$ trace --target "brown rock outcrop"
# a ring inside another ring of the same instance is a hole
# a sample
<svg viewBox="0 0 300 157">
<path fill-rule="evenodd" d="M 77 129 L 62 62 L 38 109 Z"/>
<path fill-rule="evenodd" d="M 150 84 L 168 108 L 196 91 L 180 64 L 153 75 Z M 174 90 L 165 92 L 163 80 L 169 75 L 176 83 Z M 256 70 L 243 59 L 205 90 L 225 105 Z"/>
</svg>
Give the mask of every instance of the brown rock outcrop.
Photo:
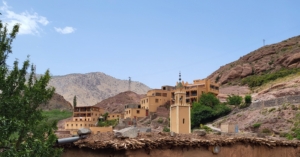
<svg viewBox="0 0 300 157">
<path fill-rule="evenodd" d="M 238 78 L 243 78 L 253 74 L 260 74 L 266 71 L 271 71 L 271 72 L 279 70 L 282 68 L 300 68 L 300 36 L 297 36 L 283 41 L 282 42 L 270 45 L 264 46 L 248 54 L 233 62 L 220 67 L 219 69 L 208 76 L 208 78 L 221 84 L 227 83 Z M 216 78 L 221 78 L 217 80 Z"/>
</svg>

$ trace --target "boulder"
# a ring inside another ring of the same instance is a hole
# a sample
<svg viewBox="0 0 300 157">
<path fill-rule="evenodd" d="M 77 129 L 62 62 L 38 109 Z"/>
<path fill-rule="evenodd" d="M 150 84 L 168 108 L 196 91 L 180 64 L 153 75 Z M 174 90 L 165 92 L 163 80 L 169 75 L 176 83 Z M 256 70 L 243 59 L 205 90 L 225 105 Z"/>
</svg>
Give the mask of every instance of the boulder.
<svg viewBox="0 0 300 157">
<path fill-rule="evenodd" d="M 203 129 L 196 129 L 192 132 L 198 135 L 199 136 L 205 136 L 206 135 L 206 131 Z"/>
<path fill-rule="evenodd" d="M 135 127 L 131 126 L 133 127 L 128 127 L 114 132 L 114 136 L 118 138 L 136 138 L 138 136 L 139 130 L 137 127 Z"/>
<path fill-rule="evenodd" d="M 243 67 L 242 74 L 241 72 L 241 77 L 245 77 L 251 75 L 252 73 L 252 68 L 250 64 L 244 64 Z"/>
<path fill-rule="evenodd" d="M 79 130 L 78 128 L 77 134 L 80 135 L 84 135 L 92 133 L 91 132 L 91 130 L 87 128 L 80 128 Z"/>
</svg>

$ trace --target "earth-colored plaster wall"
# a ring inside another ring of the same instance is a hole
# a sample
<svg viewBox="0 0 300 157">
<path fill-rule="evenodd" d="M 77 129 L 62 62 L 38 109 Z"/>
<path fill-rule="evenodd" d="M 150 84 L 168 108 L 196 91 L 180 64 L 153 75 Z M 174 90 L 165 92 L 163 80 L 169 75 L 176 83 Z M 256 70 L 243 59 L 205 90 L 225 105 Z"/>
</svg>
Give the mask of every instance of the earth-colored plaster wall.
<svg viewBox="0 0 300 157">
<path fill-rule="evenodd" d="M 66 149 L 62 157 L 82 157 L 80 156 L 89 157 L 107 157 L 111 156 L 118 157 L 200 157 L 198 156 L 205 157 L 300 157 L 300 147 L 295 148 L 293 147 L 281 147 L 269 148 L 265 146 L 254 146 L 248 145 L 236 144 L 234 145 L 221 147 L 219 154 L 213 154 L 209 149 L 205 147 L 199 148 L 190 148 L 186 147 L 180 148 L 174 148 L 170 149 L 170 148 L 155 149 L 148 151 L 143 149 L 122 151 L 104 150 L 95 150 L 84 148 L 76 148 Z"/>
</svg>

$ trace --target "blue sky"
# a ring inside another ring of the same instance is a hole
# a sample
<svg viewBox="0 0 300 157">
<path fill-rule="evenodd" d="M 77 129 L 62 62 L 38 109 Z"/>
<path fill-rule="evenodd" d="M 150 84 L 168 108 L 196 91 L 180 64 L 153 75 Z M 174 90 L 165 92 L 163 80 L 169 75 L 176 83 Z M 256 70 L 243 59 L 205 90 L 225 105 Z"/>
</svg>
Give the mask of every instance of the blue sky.
<svg viewBox="0 0 300 157">
<path fill-rule="evenodd" d="M 130 76 L 132 80 L 141 82 L 152 88 L 159 88 L 163 85 L 174 85 L 178 79 L 178 74 L 181 70 L 183 80 L 191 83 L 195 79 L 203 79 L 223 65 L 233 61 L 250 52 L 261 47 L 265 38 L 265 44 L 272 44 L 300 34 L 300 0 L 266 0 L 262 1 L 244 0 L 209 1 L 199 0 L 182 1 L 172 0 L 153 0 L 149 1 L 133 0 L 91 0 L 87 1 L 61 0 L 43 1 L 29 0 L 25 1 L 11 0 L 1 2 L 1 20 L 10 25 L 17 22 L 21 24 L 21 30 L 13 44 L 13 53 L 9 59 L 10 66 L 16 58 L 20 61 L 24 61 L 29 54 L 32 63 L 36 64 L 37 73 L 42 73 L 49 68 L 52 75 L 64 75 L 74 73 L 102 72 L 119 79 L 126 79 Z"/>
</svg>

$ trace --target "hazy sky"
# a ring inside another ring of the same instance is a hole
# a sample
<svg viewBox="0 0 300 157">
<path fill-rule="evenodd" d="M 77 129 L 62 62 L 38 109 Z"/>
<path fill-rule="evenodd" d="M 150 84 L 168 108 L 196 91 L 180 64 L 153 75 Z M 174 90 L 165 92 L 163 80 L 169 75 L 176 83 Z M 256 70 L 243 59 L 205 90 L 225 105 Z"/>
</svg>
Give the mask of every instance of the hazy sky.
<svg viewBox="0 0 300 157">
<path fill-rule="evenodd" d="M 178 79 L 178 74 L 181 70 L 183 80 L 191 82 L 195 79 L 203 79 L 223 65 L 238 59 L 242 56 L 262 46 L 264 38 L 266 44 L 276 43 L 291 37 L 300 35 L 300 0 L 266 0 L 262 1 L 246 0 L 224 0 L 220 1 L 202 0 L 179 1 L 175 0 L 153 0 L 149 1 L 139 0 L 90 0 L 86 1 L 72 0 L 51 0 L 45 1 L 29 0 L 23 1 L 17 0 L 1 1 L 0 19 L 10 25 L 17 22 L 21 24 L 21 29 L 13 45 L 13 53 L 9 59 L 10 66 L 16 58 L 23 62 L 28 55 L 37 68 L 37 73 L 42 73 L 49 68 L 52 75 L 64 75 L 72 73 L 78 73 L 101 72 L 119 79 L 126 79 L 130 76 L 132 80 L 141 82 L 152 88 L 159 88 L 163 85 L 174 85 Z"/>
</svg>

